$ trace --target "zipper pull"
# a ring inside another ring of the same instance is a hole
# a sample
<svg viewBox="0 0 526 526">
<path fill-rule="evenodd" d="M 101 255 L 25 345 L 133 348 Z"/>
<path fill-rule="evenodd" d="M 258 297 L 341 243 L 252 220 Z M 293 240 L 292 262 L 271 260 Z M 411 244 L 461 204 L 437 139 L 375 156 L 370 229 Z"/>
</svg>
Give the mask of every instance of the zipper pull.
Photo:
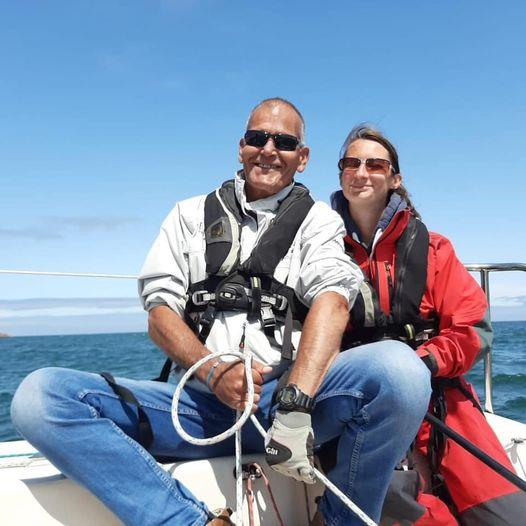
<svg viewBox="0 0 526 526">
<path fill-rule="evenodd" d="M 391 270 L 391 266 L 390 263 L 386 262 L 385 263 L 385 267 L 387 274 L 387 278 L 389 287 L 393 288 L 393 282 L 390 270 Z"/>
<path fill-rule="evenodd" d="M 239 349 L 242 353 L 243 351 L 245 346 L 245 342 L 246 328 L 247 323 L 246 321 L 243 323 L 242 334 L 239 344 Z"/>
</svg>

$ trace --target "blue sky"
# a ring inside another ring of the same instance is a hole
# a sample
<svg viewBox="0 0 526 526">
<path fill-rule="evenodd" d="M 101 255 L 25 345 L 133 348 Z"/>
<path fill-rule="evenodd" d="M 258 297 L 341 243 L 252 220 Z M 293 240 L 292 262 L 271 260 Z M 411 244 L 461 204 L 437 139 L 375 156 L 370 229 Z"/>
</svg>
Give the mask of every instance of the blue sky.
<svg viewBox="0 0 526 526">
<path fill-rule="evenodd" d="M 338 151 L 347 132 L 356 122 L 369 121 L 381 128 L 398 145 L 405 182 L 428 227 L 451 238 L 462 262 L 526 261 L 523 218 L 526 171 L 524 167 L 526 102 L 526 7 L 519 1 L 497 4 L 471 1 L 419 2 L 358 1 L 306 2 L 191 0 L 0 2 L 0 269 L 136 274 L 164 216 L 178 199 L 207 192 L 238 169 L 236 150 L 249 109 L 262 98 L 279 95 L 293 100 L 304 113 L 312 156 L 306 172 L 300 178 L 324 201 L 337 186 Z M 56 302 L 54 308 L 69 306 L 71 314 L 55 310 L 55 320 L 63 319 L 70 332 L 86 326 L 81 313 L 70 300 L 90 298 L 134 298 L 134 281 L 0 276 L 0 300 L 67 298 Z M 526 319 L 526 275 L 497 276 L 492 285 L 493 296 L 507 319 Z M 13 333 L 31 332 L 31 323 L 12 302 L 0 305 L 0 324 Z M 139 331 L 144 325 L 144 316 L 120 312 L 116 306 L 115 317 L 137 316 Z M 41 330 L 50 304 L 40 311 Z M 30 303 L 23 303 L 34 317 L 40 316 Z"/>
</svg>

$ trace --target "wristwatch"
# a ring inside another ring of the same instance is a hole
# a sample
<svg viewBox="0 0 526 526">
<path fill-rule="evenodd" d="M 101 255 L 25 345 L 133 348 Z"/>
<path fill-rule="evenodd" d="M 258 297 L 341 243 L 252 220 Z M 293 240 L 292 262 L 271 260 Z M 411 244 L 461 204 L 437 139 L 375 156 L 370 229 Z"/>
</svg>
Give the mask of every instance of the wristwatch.
<svg viewBox="0 0 526 526">
<path fill-rule="evenodd" d="M 288 384 L 288 385 L 280 389 L 276 395 L 276 399 L 278 403 L 278 409 L 289 411 L 296 411 L 308 413 L 315 407 L 315 399 L 302 392 L 296 384 Z"/>
</svg>

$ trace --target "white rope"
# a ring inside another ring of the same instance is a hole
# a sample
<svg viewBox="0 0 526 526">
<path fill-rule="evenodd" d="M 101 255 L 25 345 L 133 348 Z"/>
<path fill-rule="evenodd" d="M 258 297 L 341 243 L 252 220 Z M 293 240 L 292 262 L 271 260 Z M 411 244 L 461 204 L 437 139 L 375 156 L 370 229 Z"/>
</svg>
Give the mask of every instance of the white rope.
<svg viewBox="0 0 526 526">
<path fill-rule="evenodd" d="M 319 480 L 331 491 L 342 500 L 342 502 L 356 514 L 363 522 L 369 526 L 379 526 L 351 500 L 322 473 L 318 469 L 314 468 L 314 473 Z M 266 436 L 266 432 L 254 415 L 252 415 L 251 420 L 260 434 L 264 437 Z"/>
<path fill-rule="evenodd" d="M 197 361 L 183 376 L 176 387 L 172 403 L 172 420 L 175 428 L 182 438 L 195 445 L 205 446 L 217 443 L 231 436 L 236 432 L 236 491 L 237 519 L 240 520 L 242 516 L 242 491 L 241 468 L 241 428 L 249 418 L 262 436 L 266 437 L 266 432 L 255 416 L 251 414 L 254 398 L 254 387 L 252 373 L 252 353 L 247 351 L 243 353 L 234 351 L 217 351 Z M 200 439 L 190 436 L 181 426 L 177 410 L 180 396 L 184 386 L 193 373 L 202 365 L 210 360 L 219 358 L 224 356 L 234 356 L 244 361 L 248 397 L 243 413 L 237 412 L 238 419 L 232 427 L 224 432 L 210 438 Z M 379 526 L 375 522 L 325 476 L 314 467 L 314 475 L 331 491 L 354 513 L 368 526 Z"/>
<path fill-rule="evenodd" d="M 201 359 L 188 369 L 181 379 L 176 387 L 172 403 L 171 413 L 173 425 L 181 437 L 188 442 L 195 445 L 205 446 L 218 443 L 233 435 L 237 430 L 241 428 L 250 416 L 254 400 L 254 387 L 252 373 L 252 353 L 248 352 L 243 353 L 236 351 L 230 351 L 226 352 L 220 351 L 216 351 Z M 241 416 L 231 428 L 213 437 L 201 439 L 193 437 L 186 432 L 182 427 L 179 420 L 178 409 L 178 405 L 181 393 L 185 384 L 198 368 L 208 361 L 213 359 L 217 359 L 224 356 L 232 356 L 241 359 L 244 363 L 247 383 L 248 399 L 244 410 Z"/>
<path fill-rule="evenodd" d="M 247 351 L 243 353 L 238 351 L 217 351 L 208 355 L 201 359 L 188 369 L 179 382 L 175 391 L 172 403 L 171 413 L 173 425 L 181 437 L 191 444 L 202 446 L 218 443 L 235 434 L 235 446 L 236 462 L 235 466 L 236 480 L 236 516 L 238 521 L 242 521 L 243 494 L 241 440 L 241 429 L 250 416 L 254 400 L 254 388 L 252 372 L 252 353 Z M 238 358 L 244 362 L 248 398 L 243 412 L 237 411 L 236 415 L 237 419 L 234 425 L 229 429 L 213 437 L 201 439 L 193 437 L 186 432 L 182 427 L 179 420 L 178 409 L 179 400 L 184 386 L 188 380 L 198 368 L 208 361 L 225 356 L 232 356 Z"/>
<path fill-rule="evenodd" d="M 81 277 L 100 278 L 132 279 L 137 279 L 137 276 L 131 275 L 97 274 L 99 273 L 79 273 L 59 272 L 37 271 L 9 270 L 1 269 L 0 274 L 36 275 L 55 276 Z"/>
</svg>

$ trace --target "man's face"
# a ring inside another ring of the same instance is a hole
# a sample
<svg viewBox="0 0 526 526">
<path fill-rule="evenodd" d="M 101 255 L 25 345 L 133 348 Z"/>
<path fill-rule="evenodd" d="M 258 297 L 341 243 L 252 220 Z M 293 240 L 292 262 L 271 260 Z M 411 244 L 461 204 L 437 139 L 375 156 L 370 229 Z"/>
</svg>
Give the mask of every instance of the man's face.
<svg viewBox="0 0 526 526">
<path fill-rule="evenodd" d="M 243 165 L 246 180 L 245 189 L 248 202 L 253 201 L 274 195 L 291 183 L 296 172 L 303 172 L 309 157 L 309 148 L 299 146 L 293 151 L 285 151 L 277 149 L 273 139 L 269 139 L 263 147 L 248 146 L 244 139 L 240 139 L 239 154 L 239 160 Z M 295 111 L 284 103 L 275 106 L 267 105 L 260 108 L 251 116 L 247 129 L 265 131 L 272 134 L 281 133 L 288 134 L 300 138 L 301 134 L 301 120 Z"/>
</svg>

